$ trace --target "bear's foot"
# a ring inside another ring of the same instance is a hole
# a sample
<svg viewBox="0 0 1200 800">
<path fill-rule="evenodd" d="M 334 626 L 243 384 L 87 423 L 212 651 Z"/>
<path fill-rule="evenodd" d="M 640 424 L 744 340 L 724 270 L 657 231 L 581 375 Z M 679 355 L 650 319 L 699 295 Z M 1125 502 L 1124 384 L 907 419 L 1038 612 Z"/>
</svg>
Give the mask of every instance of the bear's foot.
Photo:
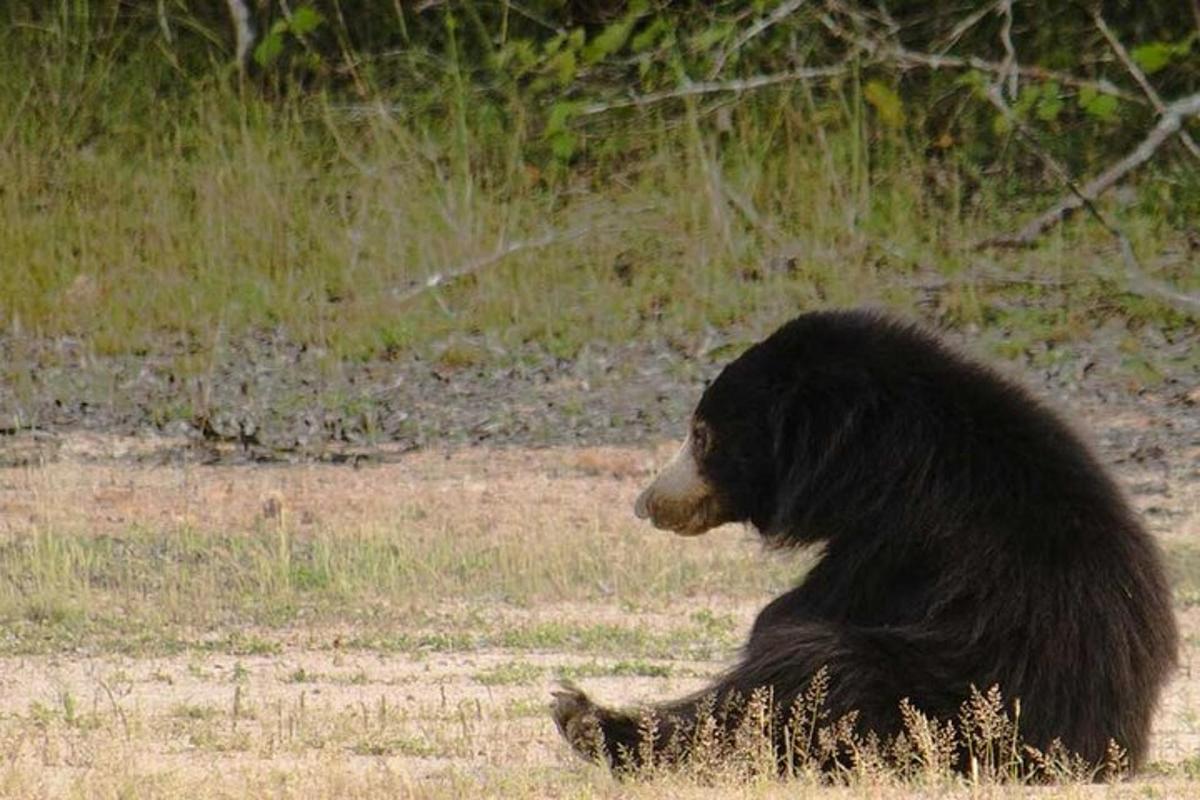
<svg viewBox="0 0 1200 800">
<path fill-rule="evenodd" d="M 558 690 L 554 691 L 551 712 L 559 731 L 576 752 L 587 760 L 602 763 L 608 762 L 601 722 L 603 710 L 589 699 L 586 694 L 569 682 L 563 682 Z"/>
</svg>

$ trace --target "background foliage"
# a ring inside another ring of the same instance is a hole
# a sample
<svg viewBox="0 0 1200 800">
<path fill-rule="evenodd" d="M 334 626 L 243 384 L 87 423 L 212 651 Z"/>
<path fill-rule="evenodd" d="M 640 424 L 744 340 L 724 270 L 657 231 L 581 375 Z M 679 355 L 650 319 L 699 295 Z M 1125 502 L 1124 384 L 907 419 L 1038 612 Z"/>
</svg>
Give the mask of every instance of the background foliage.
<svg viewBox="0 0 1200 800">
<path fill-rule="evenodd" d="M 1096 8 L 1166 102 L 1200 89 L 1200 14 L 1191 0 L 1103 3 L 1015 2 L 564 2 L 528 0 L 246 2 L 253 42 L 241 61 L 232 4 L 171 0 L 12 0 L 0 14 L 0 253 L 0 320 L 10 331 L 80 335 L 103 352 L 157 347 L 165 330 L 204 350 L 231 330 L 284 328 L 288 336 L 366 355 L 394 352 L 456 334 L 538 343 L 571 353 L 587 338 L 773 324 L 795 307 L 868 298 L 911 305 L 914 273 L 950 276 L 952 292 L 938 300 L 951 320 L 987 317 L 996 272 L 1043 273 L 1077 287 L 1065 317 L 1124 302 L 1136 314 L 1143 301 L 1121 294 L 1119 270 L 1102 266 L 1103 240 L 1084 224 L 1055 235 L 1035 258 L 995 264 L 984 281 L 969 245 L 1043 209 L 1064 189 L 983 94 L 1000 83 L 1015 113 L 1076 176 L 1089 177 L 1138 142 L 1157 114 L 1093 20 Z M 1177 141 L 1112 203 L 1132 239 L 1154 252 L 1178 252 L 1200 218 L 1200 168 Z M 1154 267 L 1185 290 L 1196 288 L 1195 260 L 1185 256 Z"/>
</svg>

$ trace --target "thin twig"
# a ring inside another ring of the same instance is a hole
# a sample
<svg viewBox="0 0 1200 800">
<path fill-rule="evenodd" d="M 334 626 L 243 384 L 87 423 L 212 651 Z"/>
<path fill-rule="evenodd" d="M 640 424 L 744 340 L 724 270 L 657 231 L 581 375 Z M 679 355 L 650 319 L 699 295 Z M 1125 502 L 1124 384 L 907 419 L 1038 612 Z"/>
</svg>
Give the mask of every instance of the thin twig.
<svg viewBox="0 0 1200 800">
<path fill-rule="evenodd" d="M 748 198 L 735 191 L 727 183 L 721 182 L 721 188 L 732 206 L 740 212 L 747 222 L 753 227 L 759 230 L 777 245 L 783 244 L 783 238 L 775 226 L 761 216 Z"/>
<path fill-rule="evenodd" d="M 429 291 L 478 272 L 495 264 L 518 252 L 539 249 L 558 243 L 576 239 L 590 232 L 592 227 L 586 226 L 559 232 L 551 232 L 535 238 L 510 242 L 502 241 L 492 253 L 479 257 L 453 268 L 436 272 L 417 284 L 405 290 L 393 290 L 397 303 L 403 304 Z"/>
<path fill-rule="evenodd" d="M 992 4 L 981 7 L 958 23 L 947 36 L 942 39 L 935 48 L 940 53 L 944 53 L 956 44 L 961 37 L 984 18 L 998 9 L 1007 0 L 998 0 Z"/>
<path fill-rule="evenodd" d="M 239 70 L 245 69 L 247 59 L 254 42 L 255 35 L 250 12 L 244 0 L 225 0 L 234 25 L 235 35 L 235 59 Z"/>
<path fill-rule="evenodd" d="M 973 69 L 1004 77 L 1019 75 L 1038 80 L 1053 80 L 1067 86 L 1089 89 L 1139 104 L 1147 103 L 1142 97 L 1122 90 L 1107 80 L 1093 81 L 1062 72 L 1034 66 L 1026 67 L 1014 63 L 997 63 L 974 57 L 962 57 L 923 53 L 909 50 L 899 45 L 859 36 L 845 30 L 824 13 L 817 18 L 836 35 L 882 61 L 892 62 L 902 70 L 920 67 L 932 69 Z M 606 113 L 615 110 L 647 106 L 669 100 L 727 92 L 746 92 L 774 85 L 806 80 L 836 78 L 848 73 L 848 65 L 844 62 L 833 66 L 801 68 L 780 73 L 726 81 L 687 82 L 676 88 L 635 96 L 625 99 L 590 104 L 578 110 L 575 116 L 583 117 Z M 827 0 L 827 7 L 860 19 L 839 3 Z M 774 12 L 749 29 L 748 33 L 761 25 L 763 29 L 776 21 Z M 800 2 L 788 2 L 778 7 L 791 13 L 800 7 Z M 742 43 L 740 38 L 732 50 Z"/>
<path fill-rule="evenodd" d="M 890 13 L 887 8 L 884 0 L 877 0 L 876 4 L 877 8 L 877 14 L 887 27 L 889 31 L 892 35 L 896 35 L 901 30 L 901 26 Z"/>
<path fill-rule="evenodd" d="M 896 46 L 889 46 L 877 54 L 883 57 L 890 57 L 897 61 L 901 67 L 922 66 L 935 70 L 943 68 L 960 69 L 973 69 L 1001 76 L 1014 72 L 1018 75 L 1040 81 L 1055 81 L 1074 88 L 1089 88 L 1099 93 L 1109 95 L 1140 104 L 1145 104 L 1143 98 L 1121 89 L 1109 81 L 1084 79 L 1067 73 L 1035 66 L 1016 65 L 1015 70 L 1011 70 L 1002 63 L 991 62 L 977 57 L 961 57 L 921 53 Z"/>
<path fill-rule="evenodd" d="M 1180 291 L 1162 281 L 1153 278 L 1147 274 L 1138 259 L 1130 241 L 1121 231 L 1116 230 L 1115 235 L 1118 240 L 1129 277 L 1131 287 L 1138 293 L 1155 295 L 1177 309 L 1194 314 L 1200 312 L 1200 295 L 1191 295 Z"/>
<path fill-rule="evenodd" d="M 824 13 L 817 18 L 831 33 L 882 62 L 891 63 L 903 70 L 919 67 L 934 69 L 972 69 L 1002 77 L 1008 76 L 1012 70 L 1004 64 L 972 56 L 965 57 L 927 53 L 910 50 L 899 44 L 849 31 Z M 1085 88 L 1141 105 L 1146 105 L 1146 100 L 1139 95 L 1125 91 L 1108 80 L 1092 80 L 1080 78 L 1072 74 L 1040 67 L 1017 65 L 1015 71 L 1020 76 L 1040 81 L 1054 81 L 1078 89 Z M 862 16 L 855 14 L 835 0 L 827 0 L 826 6 L 857 20 Z"/>
<path fill-rule="evenodd" d="M 1157 92 L 1144 73 L 1132 58 L 1124 46 L 1110 28 L 1098 7 L 1093 10 L 1093 20 L 1096 26 L 1105 38 L 1113 51 L 1122 62 L 1146 95 L 1153 107 L 1160 115 L 1165 112 L 1166 106 Z M 1185 146 L 1194 157 L 1200 158 L 1200 147 L 1186 130 L 1180 130 L 1179 135 Z M 1195 1 L 1200 4 L 1200 0 Z"/>
<path fill-rule="evenodd" d="M 687 83 L 677 88 L 635 96 L 625 99 L 591 104 L 579 110 L 575 116 L 585 117 L 622 109 L 648 106 L 669 100 L 726 92 L 747 92 L 770 86 L 806 80 L 836 78 L 846 74 L 849 68 L 843 63 L 834 66 L 802 68 L 781 73 L 755 76 L 751 78 L 718 82 L 711 81 Z M 921 67 L 933 69 L 973 69 L 997 75 L 1005 75 L 1009 71 L 1004 65 L 973 57 L 965 58 L 922 53 L 892 46 L 876 46 L 869 51 L 880 60 L 891 61 L 903 70 Z M 1052 80 L 1076 88 L 1086 88 L 1142 105 L 1146 104 L 1145 99 L 1120 89 L 1108 81 L 1092 81 L 1057 71 L 1034 67 L 1019 66 L 1016 71 L 1021 75 L 1038 80 Z"/>
<path fill-rule="evenodd" d="M 163 35 L 165 42 L 169 45 L 174 44 L 174 36 L 170 26 L 169 20 L 165 6 L 165 0 L 158 0 L 157 7 L 157 15 L 159 27 Z"/>
<path fill-rule="evenodd" d="M 561 26 L 538 14 L 521 4 L 508 0 L 507 4 L 510 9 L 529 20 L 549 30 L 565 35 L 569 32 Z"/>
<path fill-rule="evenodd" d="M 763 17 L 740 34 L 729 47 L 723 49 L 717 58 L 708 76 L 709 80 L 715 79 L 722 71 L 728 58 L 742 47 L 749 41 L 770 27 L 798 10 L 805 4 L 808 0 L 785 0 L 769 14 Z"/>
<path fill-rule="evenodd" d="M 1003 18 L 1000 37 L 1005 49 L 1005 58 L 1001 65 L 1007 69 L 1007 90 L 1010 101 L 1016 101 L 1018 94 L 1019 86 L 1018 82 L 1019 74 L 1019 65 L 1017 61 L 1015 48 L 1011 37 L 1013 17 L 1012 10 L 1012 0 L 1001 0 L 998 8 Z"/>
<path fill-rule="evenodd" d="M 634 96 L 627 99 L 589 105 L 578 111 L 578 116 L 589 116 L 626 108 L 647 106 L 668 100 L 726 92 L 746 92 L 773 85 L 806 80 L 838 77 L 847 73 L 848 67 L 843 64 L 825 67 L 802 68 L 781 73 L 757 76 L 745 79 L 716 82 L 711 81 L 686 83 L 678 88 Z"/>
</svg>

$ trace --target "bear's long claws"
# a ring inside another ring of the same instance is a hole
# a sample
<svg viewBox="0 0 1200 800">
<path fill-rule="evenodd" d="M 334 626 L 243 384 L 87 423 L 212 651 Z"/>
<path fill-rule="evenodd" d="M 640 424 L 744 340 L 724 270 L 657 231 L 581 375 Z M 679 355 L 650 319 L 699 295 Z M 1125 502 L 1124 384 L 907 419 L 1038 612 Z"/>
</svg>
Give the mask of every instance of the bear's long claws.
<svg viewBox="0 0 1200 800">
<path fill-rule="evenodd" d="M 569 681 L 562 681 L 559 688 L 552 693 L 554 699 L 551 706 L 551 713 L 560 732 L 563 736 L 579 754 L 590 760 L 599 760 L 603 755 L 604 747 L 597 706 L 577 687 Z"/>
</svg>

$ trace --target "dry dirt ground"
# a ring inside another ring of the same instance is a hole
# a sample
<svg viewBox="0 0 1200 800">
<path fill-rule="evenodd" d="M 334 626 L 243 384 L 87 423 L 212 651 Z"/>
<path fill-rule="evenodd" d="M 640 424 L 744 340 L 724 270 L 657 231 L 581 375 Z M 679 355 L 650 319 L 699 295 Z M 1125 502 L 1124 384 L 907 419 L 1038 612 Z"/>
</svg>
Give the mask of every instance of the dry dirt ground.
<svg viewBox="0 0 1200 800">
<path fill-rule="evenodd" d="M 0 541 L 48 541 L 57 530 L 70 537 L 175 536 L 197 531 L 220 535 L 276 530 L 297 536 L 314 529 L 389 542 L 415 565 L 411 581 L 375 595 L 326 588 L 311 618 L 296 613 L 281 623 L 245 623 L 241 633 L 257 646 L 196 646 L 238 621 L 225 614 L 222 583 L 181 599 L 149 584 L 137 594 L 96 585 L 86 597 L 112 613 L 151 620 L 147 647 L 111 646 L 84 637 L 75 646 L 11 647 L 0 659 L 0 797 L 500 796 L 855 796 L 1046 795 L 1046 789 L 980 789 L 951 784 L 923 787 L 861 786 L 852 790 L 780 785 L 621 785 L 569 755 L 544 710 L 557 678 L 573 678 L 603 701 L 618 703 L 676 695 L 696 688 L 727 664 L 757 609 L 800 570 L 796 563 L 761 553 L 748 533 L 732 526 L 697 540 L 676 539 L 637 524 L 629 510 L 636 491 L 671 444 L 596 448 L 477 448 L 409 453 L 389 463 L 348 466 L 156 466 L 96 458 L 137 441 L 75 438 L 53 463 L 0 470 Z M 1112 787 L 1077 786 L 1054 790 L 1066 796 L 1200 796 L 1200 608 L 1189 593 L 1197 576 L 1182 574 L 1178 613 L 1186 637 L 1180 669 L 1156 717 L 1151 771 L 1130 783 Z M 1195 477 L 1196 449 L 1191 445 L 1149 462 L 1109 458 L 1170 554 L 1200 538 L 1200 486 Z M 485 560 L 458 583 L 438 573 L 477 556 Z M 149 616 L 142 603 L 169 608 L 190 604 L 202 610 Z M 375 612 L 402 642 L 386 644 L 370 619 Z M 166 649 L 152 646 L 157 633 L 194 644 Z M 1101 427 L 1139 424 L 1116 418 L 1088 420 Z M 85 573 L 101 566 L 47 559 Z"/>
</svg>

